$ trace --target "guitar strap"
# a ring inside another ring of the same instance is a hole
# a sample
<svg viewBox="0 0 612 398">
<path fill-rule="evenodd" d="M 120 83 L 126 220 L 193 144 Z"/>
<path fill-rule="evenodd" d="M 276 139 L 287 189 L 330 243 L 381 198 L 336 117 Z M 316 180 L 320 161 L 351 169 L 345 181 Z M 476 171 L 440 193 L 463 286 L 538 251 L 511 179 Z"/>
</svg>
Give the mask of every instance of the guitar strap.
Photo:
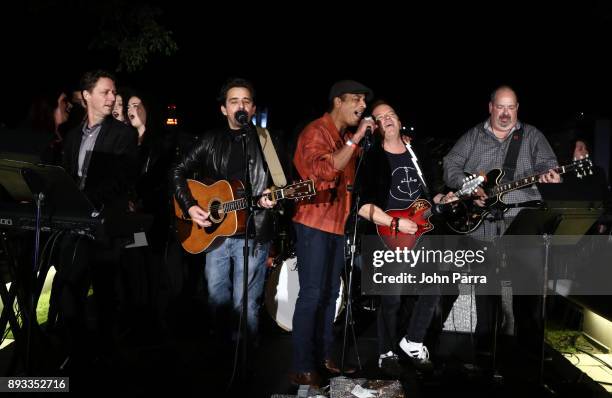
<svg viewBox="0 0 612 398">
<path fill-rule="evenodd" d="M 409 140 L 404 142 L 406 147 L 411 156 L 411 160 L 416 170 L 422 186 L 423 192 L 425 196 L 428 200 L 432 201 L 432 198 L 421 169 L 419 165 L 418 158 L 413 150 Z"/>
<path fill-rule="evenodd" d="M 513 132 L 509 146 L 506 155 L 503 166 L 504 176 L 501 182 L 508 182 L 513 180 L 516 169 L 516 164 L 522 141 L 523 133 L 523 128 L 521 127 Z"/>
<path fill-rule="evenodd" d="M 257 127 L 257 133 L 260 142 L 261 148 L 268 166 L 274 185 L 278 187 L 284 187 L 287 183 L 286 178 L 281 165 L 270 134 L 267 129 L 263 128 Z"/>
</svg>

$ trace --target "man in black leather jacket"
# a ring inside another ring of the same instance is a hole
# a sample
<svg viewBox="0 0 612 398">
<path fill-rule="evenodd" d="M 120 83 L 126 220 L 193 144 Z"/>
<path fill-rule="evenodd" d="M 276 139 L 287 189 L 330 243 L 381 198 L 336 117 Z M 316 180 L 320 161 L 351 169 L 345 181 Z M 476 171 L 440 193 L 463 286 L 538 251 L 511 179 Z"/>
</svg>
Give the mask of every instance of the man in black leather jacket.
<svg viewBox="0 0 612 398">
<path fill-rule="evenodd" d="M 231 79 L 222 87 L 219 99 L 221 112 L 227 119 L 227 126 L 207 132 L 198 143 L 182 160 L 174 169 L 172 176 L 175 188 L 175 196 L 185 215 L 202 227 L 210 226 L 209 213 L 198 206 L 186 184 L 186 177 L 196 171 L 199 179 L 215 180 L 244 180 L 244 150 L 240 135 L 242 126 L 236 119 L 236 112 L 246 111 L 249 121 L 255 112 L 254 91 L 252 84 L 244 79 Z M 223 327 L 231 323 L 221 320 L 232 313 L 232 306 L 235 313 L 240 313 L 243 289 L 243 254 L 244 236 L 234 236 L 224 240 L 220 246 L 207 253 L 205 272 L 209 295 L 208 302 L 215 320 L 218 337 L 222 339 L 230 335 Z M 250 242 L 248 280 L 248 306 L 247 323 L 249 331 L 253 336 L 257 331 L 258 323 L 259 300 L 263 291 L 265 268 L 271 237 L 272 215 L 264 209 L 273 207 L 275 203 L 262 196 L 257 205 L 261 208 L 254 211 L 254 221 L 248 229 L 252 238 Z M 247 143 L 247 154 L 250 161 L 250 180 L 254 195 L 270 192 L 265 188 L 271 184 L 271 179 L 256 133 L 249 133 Z M 231 262 L 235 266 L 231 274 Z"/>
</svg>

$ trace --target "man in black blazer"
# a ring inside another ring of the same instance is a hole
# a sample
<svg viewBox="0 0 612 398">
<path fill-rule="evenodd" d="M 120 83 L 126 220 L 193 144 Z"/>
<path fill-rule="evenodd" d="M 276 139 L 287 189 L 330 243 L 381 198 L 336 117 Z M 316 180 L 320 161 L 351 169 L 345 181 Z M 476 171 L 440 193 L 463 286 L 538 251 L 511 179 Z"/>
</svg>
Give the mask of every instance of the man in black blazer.
<svg viewBox="0 0 612 398">
<path fill-rule="evenodd" d="M 127 210 L 127 199 L 125 195 L 130 188 L 130 184 L 138 172 L 132 168 L 137 155 L 137 133 L 135 129 L 118 121 L 111 116 L 116 94 L 114 79 L 112 75 L 104 71 L 93 71 L 85 74 L 81 81 L 83 97 L 87 105 L 87 116 L 84 122 L 68 133 L 65 142 L 63 164 L 67 172 L 74 177 L 77 182 L 99 210 L 110 205 L 117 210 Z"/>
<path fill-rule="evenodd" d="M 81 88 L 86 106 L 87 117 L 81 124 L 67 134 L 64 147 L 63 164 L 65 168 L 103 216 L 124 214 L 129 211 L 128 201 L 132 186 L 133 178 L 136 174 L 135 163 L 137 147 L 137 131 L 114 119 L 111 114 L 114 105 L 116 92 L 114 76 L 107 72 L 99 70 L 86 73 L 81 80 Z M 58 273 L 54 282 L 54 299 L 59 308 L 59 321 L 63 328 L 68 355 L 75 367 L 93 358 L 106 354 L 112 346 L 112 333 L 116 311 L 116 295 L 114 289 L 114 280 L 123 244 L 117 239 L 106 239 L 102 241 L 92 241 L 77 235 L 66 234 L 62 242 Z M 85 311 L 85 306 L 90 283 L 93 284 L 99 342 L 88 343 Z M 91 352 L 91 347 L 96 347 L 99 352 Z"/>
</svg>

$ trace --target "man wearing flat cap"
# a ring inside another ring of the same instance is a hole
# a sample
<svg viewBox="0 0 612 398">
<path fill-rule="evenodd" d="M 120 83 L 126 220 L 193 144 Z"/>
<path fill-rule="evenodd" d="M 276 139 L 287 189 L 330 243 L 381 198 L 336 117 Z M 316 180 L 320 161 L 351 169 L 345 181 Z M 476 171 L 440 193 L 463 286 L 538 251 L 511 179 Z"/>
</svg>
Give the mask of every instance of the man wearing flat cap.
<svg viewBox="0 0 612 398">
<path fill-rule="evenodd" d="M 366 105 L 373 95 L 372 91 L 361 83 L 350 80 L 336 82 L 331 88 L 329 95 L 329 110 L 322 117 L 310 122 L 299 135 L 294 158 L 294 164 L 302 179 L 313 179 L 316 185 L 317 195 L 309 200 L 299 203 L 293 220 L 296 232 L 299 282 L 300 288 L 293 319 L 293 371 L 290 376 L 291 382 L 319 386 L 321 379 L 319 369 L 334 375 L 340 374 L 340 369 L 332 358 L 333 330 L 336 303 L 340 288 L 340 278 L 344 263 L 344 227 L 350 210 L 351 194 L 346 187 L 353 184 L 355 175 L 355 162 L 358 152 L 358 144 L 363 138 L 369 126 L 374 131 L 375 123 L 369 118 L 362 118 Z M 355 133 L 351 134 L 348 130 L 355 127 Z M 347 374 L 351 370 L 343 369 Z"/>
</svg>

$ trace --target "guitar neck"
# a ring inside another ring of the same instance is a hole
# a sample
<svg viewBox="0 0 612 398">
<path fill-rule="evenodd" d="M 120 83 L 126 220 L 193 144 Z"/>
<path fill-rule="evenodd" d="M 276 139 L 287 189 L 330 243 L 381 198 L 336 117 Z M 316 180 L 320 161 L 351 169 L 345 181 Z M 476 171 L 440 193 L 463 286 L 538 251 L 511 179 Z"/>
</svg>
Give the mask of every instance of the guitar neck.
<svg viewBox="0 0 612 398">
<path fill-rule="evenodd" d="M 229 212 L 242 210 L 246 208 L 247 206 L 247 202 L 246 198 L 243 198 L 231 201 L 222 203 L 221 207 L 224 213 L 228 213 Z"/>
<path fill-rule="evenodd" d="M 540 177 L 548 173 L 548 171 L 543 173 L 537 174 L 530 176 L 504 184 L 493 187 L 490 192 L 489 196 L 494 196 L 501 195 L 514 190 L 520 189 L 538 182 Z M 552 169 L 559 174 L 563 174 L 574 169 L 576 167 L 572 165 L 567 165 L 563 166 L 559 166 Z"/>
<path fill-rule="evenodd" d="M 236 200 L 225 202 L 220 205 L 225 213 L 233 211 L 238 211 L 247 208 L 248 203 L 246 198 L 242 198 Z M 261 197 L 266 197 L 272 201 L 277 201 L 285 198 L 284 191 L 283 189 L 278 189 L 268 193 L 253 197 L 254 202 L 258 202 Z"/>
</svg>

